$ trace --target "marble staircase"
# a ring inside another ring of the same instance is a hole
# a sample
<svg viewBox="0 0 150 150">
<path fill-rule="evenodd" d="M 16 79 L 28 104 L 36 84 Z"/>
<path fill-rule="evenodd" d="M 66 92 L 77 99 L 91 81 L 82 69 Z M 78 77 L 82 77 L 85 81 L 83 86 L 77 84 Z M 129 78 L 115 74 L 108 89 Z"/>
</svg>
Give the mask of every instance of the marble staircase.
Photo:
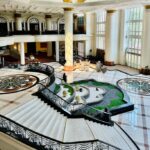
<svg viewBox="0 0 150 150">
<path fill-rule="evenodd" d="M 108 143 L 121 149 L 130 150 L 134 150 L 138 149 L 135 146 L 128 137 L 116 124 L 113 126 L 108 126 L 98 123 L 82 118 L 69 118 L 65 116 L 56 110 L 52 107 L 43 102 L 42 100 L 35 96 L 32 96 L 32 99 L 24 104 L 18 107 L 5 115 L 8 118 L 36 132 L 51 138 L 65 143 L 70 142 L 77 142 L 93 140 L 99 140 Z"/>
</svg>

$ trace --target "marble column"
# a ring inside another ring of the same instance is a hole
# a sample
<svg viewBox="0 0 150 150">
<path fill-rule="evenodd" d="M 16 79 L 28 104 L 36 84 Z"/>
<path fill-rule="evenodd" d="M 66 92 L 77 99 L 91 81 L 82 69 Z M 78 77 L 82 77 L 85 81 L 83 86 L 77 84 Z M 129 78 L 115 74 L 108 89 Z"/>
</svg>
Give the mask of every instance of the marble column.
<svg viewBox="0 0 150 150">
<path fill-rule="evenodd" d="M 12 26 L 12 31 L 14 31 L 14 22 L 13 21 L 11 22 Z"/>
<path fill-rule="evenodd" d="M 21 65 L 25 65 L 25 50 L 24 43 L 22 41 L 20 44 L 20 59 Z"/>
<path fill-rule="evenodd" d="M 56 61 L 59 62 L 59 41 L 56 41 Z"/>
<path fill-rule="evenodd" d="M 66 8 L 68 9 L 64 9 L 65 25 L 65 59 L 66 61 L 64 69 L 66 71 L 72 71 L 73 69 L 73 13 L 71 8 Z"/>
<path fill-rule="evenodd" d="M 149 30 L 150 26 L 150 4 L 149 6 L 145 6 L 144 13 L 144 19 L 143 34 L 142 51 L 141 64 L 141 68 L 145 68 L 143 67 L 148 66 L 150 67 L 150 28 Z"/>
<path fill-rule="evenodd" d="M 45 16 L 46 20 L 46 29 L 47 31 L 51 31 L 51 24 L 52 26 L 51 17 L 52 19 L 51 15 L 47 15 Z"/>
<path fill-rule="evenodd" d="M 18 31 L 22 31 L 22 24 L 23 20 L 22 19 L 21 14 L 15 14 L 16 22 L 16 30 Z"/>
<path fill-rule="evenodd" d="M 39 33 L 42 34 L 42 29 L 41 22 L 39 22 Z"/>
<path fill-rule="evenodd" d="M 106 38 L 105 43 L 106 46 L 105 51 L 105 64 L 108 65 L 113 65 L 117 63 L 118 63 L 118 59 L 119 47 L 119 15 L 118 11 L 112 10 L 107 10 L 106 23 L 106 33 L 105 40 Z"/>
</svg>

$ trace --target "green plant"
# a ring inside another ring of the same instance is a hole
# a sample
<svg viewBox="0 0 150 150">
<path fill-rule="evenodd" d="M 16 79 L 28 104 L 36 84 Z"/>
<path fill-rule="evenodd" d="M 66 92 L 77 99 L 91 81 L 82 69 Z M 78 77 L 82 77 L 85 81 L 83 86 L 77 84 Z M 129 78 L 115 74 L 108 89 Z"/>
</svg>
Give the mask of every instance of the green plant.
<svg viewBox="0 0 150 150">
<path fill-rule="evenodd" d="M 67 88 L 69 93 L 71 94 L 69 95 L 73 95 L 74 91 L 72 87 L 66 84 L 64 84 L 64 88 Z"/>
<path fill-rule="evenodd" d="M 54 93 L 57 94 L 58 93 L 60 89 L 60 85 L 56 84 L 55 85 Z"/>
</svg>

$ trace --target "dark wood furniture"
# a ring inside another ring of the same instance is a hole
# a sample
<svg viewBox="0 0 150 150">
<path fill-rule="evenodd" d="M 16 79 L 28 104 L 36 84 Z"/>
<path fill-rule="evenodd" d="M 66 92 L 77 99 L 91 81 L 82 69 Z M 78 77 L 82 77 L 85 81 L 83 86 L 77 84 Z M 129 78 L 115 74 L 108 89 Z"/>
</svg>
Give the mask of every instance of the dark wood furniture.
<svg viewBox="0 0 150 150">
<path fill-rule="evenodd" d="M 92 62 L 90 63 L 95 63 L 99 61 L 101 61 L 101 62 L 103 65 L 105 61 L 104 57 L 105 59 L 105 51 L 101 49 L 97 49 L 96 52 L 96 56 L 92 56 L 92 55 L 87 56 L 87 57 L 89 60 L 90 61 Z"/>
<path fill-rule="evenodd" d="M 146 75 L 150 75 L 150 69 L 148 68 L 142 68 L 141 70 L 140 68 L 140 73 Z"/>
</svg>

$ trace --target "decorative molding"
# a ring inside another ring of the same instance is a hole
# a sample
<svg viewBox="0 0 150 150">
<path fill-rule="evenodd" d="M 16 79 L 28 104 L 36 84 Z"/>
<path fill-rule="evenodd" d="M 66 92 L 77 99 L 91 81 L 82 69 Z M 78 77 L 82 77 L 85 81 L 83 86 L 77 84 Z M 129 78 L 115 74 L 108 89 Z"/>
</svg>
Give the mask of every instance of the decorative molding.
<svg viewBox="0 0 150 150">
<path fill-rule="evenodd" d="M 7 19 L 3 17 L 0 17 L 0 23 L 7 23 Z"/>
<path fill-rule="evenodd" d="M 29 19 L 29 23 L 32 23 L 30 24 L 35 23 L 39 23 L 39 20 L 36 18 L 31 18 Z"/>
</svg>

